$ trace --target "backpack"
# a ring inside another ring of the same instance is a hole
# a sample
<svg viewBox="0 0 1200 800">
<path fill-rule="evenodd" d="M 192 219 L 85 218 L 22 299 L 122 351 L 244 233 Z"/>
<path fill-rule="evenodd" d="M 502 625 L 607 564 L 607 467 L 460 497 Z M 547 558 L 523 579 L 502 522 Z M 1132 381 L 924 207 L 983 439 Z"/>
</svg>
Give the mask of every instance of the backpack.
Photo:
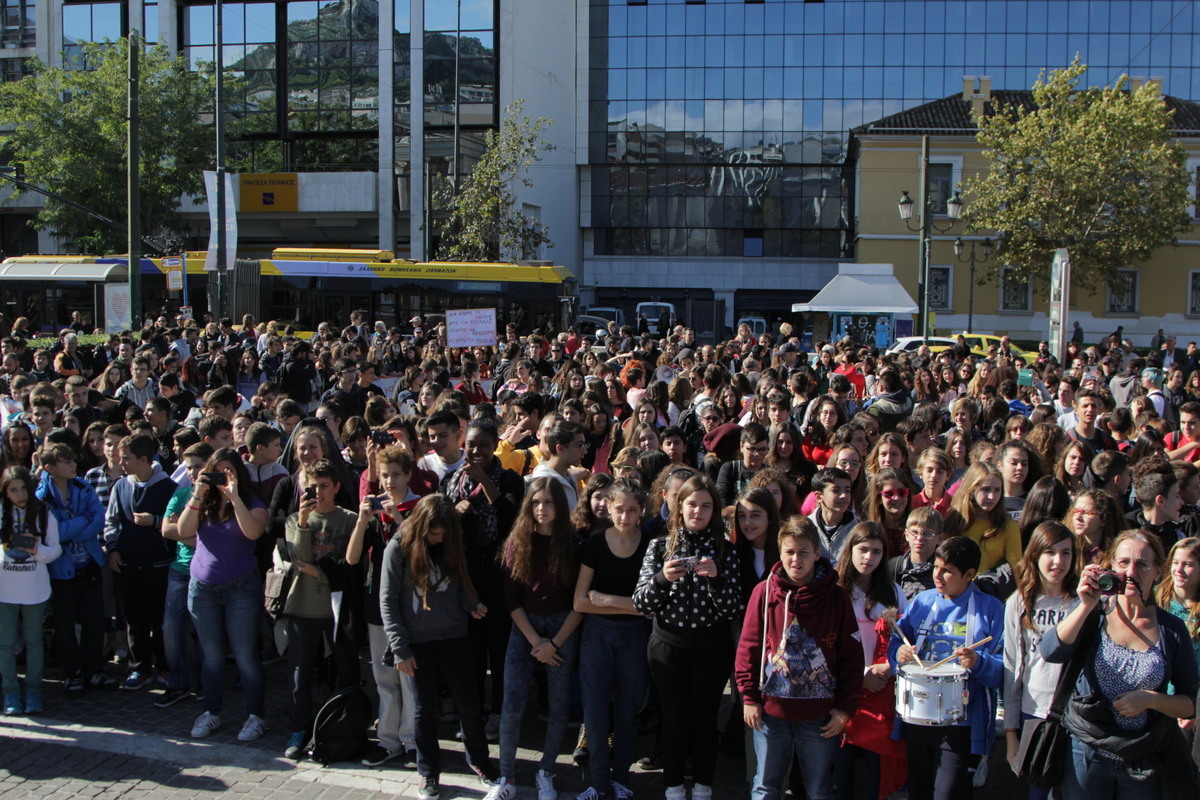
<svg viewBox="0 0 1200 800">
<path fill-rule="evenodd" d="M 369 697 L 360 686 L 356 685 L 335 692 L 325 702 L 315 716 L 312 735 L 307 747 L 313 760 L 325 766 L 338 762 L 359 760 L 368 748 L 368 730 L 375 716 Z"/>
<path fill-rule="evenodd" d="M 685 441 L 689 441 L 698 433 L 702 431 L 702 425 L 700 419 L 700 410 L 705 406 L 714 402 L 710 399 L 705 402 L 693 403 L 681 411 L 676 424 L 682 431 L 684 435 Z"/>
</svg>

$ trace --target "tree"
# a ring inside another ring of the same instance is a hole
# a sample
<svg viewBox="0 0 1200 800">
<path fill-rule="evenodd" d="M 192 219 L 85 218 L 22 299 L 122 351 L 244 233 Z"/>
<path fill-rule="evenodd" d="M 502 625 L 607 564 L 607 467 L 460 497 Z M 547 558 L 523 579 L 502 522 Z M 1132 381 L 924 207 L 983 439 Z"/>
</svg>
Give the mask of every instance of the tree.
<svg viewBox="0 0 1200 800">
<path fill-rule="evenodd" d="M 119 221 L 126 220 L 128 41 L 84 44 L 84 70 L 66 70 L 34 60 L 33 75 L 16 82 L 0 85 L 0 127 L 4 128 L 1 145 L 27 181 Z M 180 197 L 202 193 L 202 170 L 213 167 L 214 151 L 212 128 L 204 123 L 201 114 L 211 115 L 213 103 L 212 77 L 190 71 L 185 58 L 172 56 L 164 46 L 144 50 L 139 62 L 140 108 L 140 217 L 143 230 L 147 235 L 176 233 L 182 229 L 179 216 Z M 80 211 L 49 198 L 33 224 L 65 240 L 69 247 L 87 253 L 123 252 L 127 244 L 125 235 Z"/>
<path fill-rule="evenodd" d="M 1032 90 L 1033 108 L 998 105 L 993 115 L 977 118 L 978 138 L 991 165 L 988 173 L 966 182 L 968 227 L 998 232 L 994 275 L 1001 265 L 1010 269 L 1013 276 L 1045 290 L 1055 249 L 1070 249 L 1073 284 L 1094 291 L 1108 283 L 1119 269 L 1147 260 L 1157 248 L 1177 243 L 1176 233 L 1187 230 L 1191 224 L 1189 182 L 1185 152 L 1173 138 L 1172 112 L 1152 85 L 1128 91 L 1124 75 L 1111 87 L 1078 90 L 1077 85 L 1086 68 L 1077 57 L 1070 67 L 1039 76 Z"/>
<path fill-rule="evenodd" d="M 554 122 L 540 117 L 534 121 L 522 114 L 523 100 L 516 100 L 506 108 L 499 129 L 487 132 L 484 149 L 479 160 L 461 183 L 461 190 L 456 194 L 448 181 L 441 181 L 435 190 L 434 204 L 451 210 L 441 230 L 440 259 L 465 261 L 490 261 L 533 258 L 540 246 L 551 244 L 548 227 L 521 211 L 513 190 L 517 181 L 527 187 L 533 185 L 526 173 L 533 164 L 541 160 L 541 153 L 555 148 L 541 134 Z"/>
</svg>

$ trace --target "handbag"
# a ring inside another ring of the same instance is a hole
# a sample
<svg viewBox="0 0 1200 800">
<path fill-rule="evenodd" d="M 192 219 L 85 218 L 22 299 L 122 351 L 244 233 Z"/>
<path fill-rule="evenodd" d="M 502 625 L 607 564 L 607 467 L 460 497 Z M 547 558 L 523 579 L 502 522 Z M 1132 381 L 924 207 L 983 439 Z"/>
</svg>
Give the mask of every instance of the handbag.
<svg viewBox="0 0 1200 800">
<path fill-rule="evenodd" d="M 1012 767 L 1017 776 L 1025 780 L 1034 788 L 1047 789 L 1060 785 L 1067 756 L 1069 734 L 1061 722 L 1099 624 L 1098 606 L 1086 621 L 1075 650 L 1060 675 L 1046 719 L 1035 718 L 1025 721 L 1022 727 L 1019 746 Z"/>
<path fill-rule="evenodd" d="M 284 559 L 286 542 L 277 542 L 274 554 L 272 569 L 268 570 L 264 578 L 264 609 L 267 615 L 273 620 L 277 620 L 283 615 L 288 595 L 295 578 L 295 568 L 293 562 Z"/>
</svg>

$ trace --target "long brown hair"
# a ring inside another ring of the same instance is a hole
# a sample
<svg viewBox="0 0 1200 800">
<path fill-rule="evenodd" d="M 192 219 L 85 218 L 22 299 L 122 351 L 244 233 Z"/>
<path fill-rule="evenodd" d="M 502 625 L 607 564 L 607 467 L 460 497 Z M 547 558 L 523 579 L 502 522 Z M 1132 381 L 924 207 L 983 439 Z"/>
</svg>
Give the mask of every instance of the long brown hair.
<svg viewBox="0 0 1200 800">
<path fill-rule="evenodd" d="M 1081 551 L 1078 539 L 1068 527 L 1055 520 L 1046 520 L 1035 527 L 1016 571 L 1017 591 L 1024 607 L 1021 622 L 1023 627 L 1033 629 L 1033 610 L 1038 596 L 1041 592 L 1041 576 L 1038 562 L 1042 554 L 1051 547 L 1069 539 L 1072 543 L 1072 560 L 1070 569 L 1063 580 L 1063 591 L 1068 596 L 1075 596 L 1081 568 Z"/>
<path fill-rule="evenodd" d="M 236 474 L 236 478 L 238 494 L 243 502 L 248 508 L 253 495 L 250 477 L 241 456 L 233 448 L 222 448 L 213 453 L 205 464 L 204 472 L 216 472 L 223 461 L 231 464 Z M 233 506 L 224 497 L 216 487 L 210 487 L 200 502 L 202 518 L 215 523 L 225 521 L 234 516 Z"/>
<path fill-rule="evenodd" d="M 1010 519 L 1004 508 L 1003 479 L 999 469 L 989 462 L 977 461 L 968 468 L 951 503 L 951 508 L 946 517 L 946 537 L 964 534 L 978 516 L 974 496 L 977 488 L 986 478 L 995 477 L 1000 481 L 1001 497 L 994 508 L 983 518 L 988 524 L 982 538 L 988 538 L 1003 533 Z"/>
<path fill-rule="evenodd" d="M 718 541 L 718 552 L 723 554 L 724 532 L 724 523 L 720 514 L 721 505 L 720 494 L 712 480 L 704 474 L 696 474 L 685 482 L 678 490 L 675 509 L 669 516 L 667 543 L 664 558 L 668 560 L 678 557 L 677 555 L 684 523 L 682 512 L 683 503 L 691 495 L 698 492 L 708 492 L 713 502 L 713 511 L 706 533 Z"/>
<path fill-rule="evenodd" d="M 882 525 L 886 523 L 886 510 L 883 506 L 880 493 L 884 483 L 891 482 L 896 482 L 909 492 L 905 510 L 899 514 L 900 522 L 899 528 L 903 528 L 909 512 L 912 507 L 912 498 L 915 493 L 907 469 L 893 468 L 885 468 L 876 472 L 870 481 L 866 503 L 866 514 L 867 518 Z"/>
<path fill-rule="evenodd" d="M 7 489 L 12 483 L 20 481 L 25 484 L 27 497 L 24 509 L 26 530 L 44 543 L 47 530 L 47 506 L 36 495 L 37 483 L 26 468 L 18 466 L 6 468 L 0 480 L 0 543 L 7 547 L 16 532 L 13 527 L 16 506 L 7 498 Z"/>
<path fill-rule="evenodd" d="M 1173 545 L 1166 559 L 1165 567 L 1168 571 L 1175 555 L 1178 551 L 1188 551 L 1192 558 L 1200 562 L 1200 538 L 1194 537 L 1188 537 L 1177 542 Z M 1187 599 L 1193 601 L 1193 606 L 1188 611 L 1186 622 L 1190 634 L 1193 641 L 1200 641 L 1200 590 L 1196 595 Z M 1174 578 L 1169 576 L 1161 581 L 1155 591 L 1158 607 L 1169 609 L 1174 598 Z"/>
<path fill-rule="evenodd" d="M 400 547 L 414 584 L 421 593 L 423 609 L 428 610 L 428 595 L 438 587 L 429 580 L 434 566 L 438 567 L 446 577 L 464 587 L 472 598 L 478 598 L 466 568 L 463 552 L 463 538 L 459 515 L 451 501 L 441 493 L 424 496 L 417 504 L 402 526 Z M 440 563 L 434 564 L 430 554 L 427 533 L 434 528 L 441 528 L 443 532 Z"/>
<path fill-rule="evenodd" d="M 533 498 L 538 492 L 545 491 L 550 493 L 556 511 L 550 537 L 550 576 L 561 586 L 573 586 L 578 568 L 574 543 L 575 528 L 571 521 L 570 510 L 564 488 L 558 479 L 546 476 L 533 479 L 526 490 L 523 503 L 503 550 L 502 561 L 515 582 L 528 585 L 545 576 L 533 574 L 533 537 L 538 535 L 538 525 L 533 516 Z"/>
<path fill-rule="evenodd" d="M 879 542 L 882 548 L 881 562 L 871 575 L 865 594 L 864 611 L 869 619 L 870 610 L 877 604 L 882 605 L 886 609 L 898 609 L 898 601 L 896 587 L 891 578 L 888 566 L 890 556 L 887 536 L 882 525 L 877 522 L 865 521 L 858 524 L 852 529 L 838 562 L 839 584 L 849 593 L 859 586 L 858 581 L 860 574 L 853 564 L 852 553 L 854 547 L 862 542 L 875 541 Z"/>
</svg>

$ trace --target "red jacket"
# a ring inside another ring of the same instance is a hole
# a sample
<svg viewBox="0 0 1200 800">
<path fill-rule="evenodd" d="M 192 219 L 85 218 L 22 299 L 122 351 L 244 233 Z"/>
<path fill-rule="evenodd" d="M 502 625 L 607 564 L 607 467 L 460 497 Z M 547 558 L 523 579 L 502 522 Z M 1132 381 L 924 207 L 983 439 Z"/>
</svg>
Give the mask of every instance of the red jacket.
<svg viewBox="0 0 1200 800">
<path fill-rule="evenodd" d="M 770 716 L 794 722 L 820 719 L 836 708 L 852 716 L 858 708 L 862 692 L 864 664 L 863 650 L 850 597 L 837 583 L 837 574 L 829 560 L 822 558 L 817 562 L 813 579 L 803 587 L 789 582 L 781 564 L 775 564 L 768 577 L 753 590 L 746 612 L 735 660 L 735 679 L 744 704 L 760 704 Z"/>
</svg>

